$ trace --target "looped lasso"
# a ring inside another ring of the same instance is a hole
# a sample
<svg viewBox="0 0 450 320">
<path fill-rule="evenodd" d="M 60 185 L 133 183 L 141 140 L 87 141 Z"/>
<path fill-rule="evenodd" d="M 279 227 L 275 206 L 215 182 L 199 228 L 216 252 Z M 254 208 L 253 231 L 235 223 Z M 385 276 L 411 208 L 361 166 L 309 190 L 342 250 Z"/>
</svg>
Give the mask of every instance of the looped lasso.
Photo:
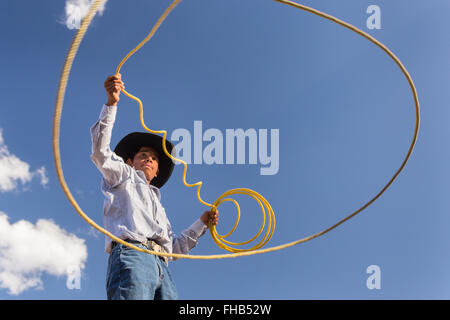
<svg viewBox="0 0 450 320">
<path fill-rule="evenodd" d="M 183 182 L 188 187 L 197 186 L 197 196 L 200 202 L 210 207 L 214 211 L 222 202 L 229 201 L 234 203 L 238 212 L 235 225 L 228 234 L 222 236 L 217 233 L 214 226 L 209 226 L 212 237 L 219 247 L 232 252 L 231 254 L 209 255 L 192 255 L 156 252 L 138 247 L 117 237 L 98 225 L 85 214 L 73 197 L 65 181 L 61 163 L 59 146 L 60 124 L 63 102 L 71 67 L 81 42 L 98 8 L 106 0 L 96 0 L 92 5 L 80 28 L 75 36 L 65 61 L 58 89 L 53 125 L 53 149 L 56 169 L 59 181 L 68 199 L 80 216 L 90 225 L 115 241 L 139 251 L 157 255 L 176 258 L 199 259 L 216 259 L 237 257 L 276 251 L 300 244 L 326 234 L 365 209 L 378 199 L 390 186 L 398 176 L 405 166 L 411 155 L 417 140 L 420 121 L 420 110 L 417 92 L 413 80 L 401 62 L 388 48 L 373 37 L 348 23 L 322 12 L 295 2 L 286 0 L 273 0 L 303 10 L 336 23 L 364 37 L 379 47 L 394 61 L 404 74 L 410 86 L 414 99 L 416 120 L 413 137 L 406 155 L 400 166 L 384 187 L 371 199 L 357 210 L 328 228 L 312 235 L 281 245 L 269 248 L 259 249 L 267 243 L 272 236 L 275 224 L 275 219 L 272 208 L 265 198 L 253 190 L 244 188 L 231 189 L 223 194 L 211 204 L 201 199 L 200 195 L 201 181 L 194 184 L 187 184 L 186 179 L 187 164 L 183 161 L 172 156 L 166 149 L 166 138 L 167 132 L 163 130 L 158 131 L 149 129 L 144 123 L 142 102 L 138 98 L 123 90 L 124 94 L 138 102 L 140 107 L 140 118 L 142 126 L 149 132 L 163 134 L 163 150 L 172 160 L 184 163 Z M 263 215 L 263 223 L 257 234 L 248 241 L 241 243 L 235 243 L 225 240 L 235 229 L 240 217 L 240 207 L 234 199 L 227 197 L 236 194 L 242 194 L 250 196 L 257 201 L 261 208 Z M 167 16 L 181 0 L 174 0 L 159 19 L 147 37 L 121 61 L 116 71 L 116 75 L 125 61 L 151 38 Z M 265 213 L 266 209 L 268 214 L 268 228 L 263 238 L 251 249 L 239 249 L 233 248 L 227 245 L 243 245 L 253 241 L 261 235 L 266 222 Z"/>
<path fill-rule="evenodd" d="M 163 134 L 163 140 L 162 144 L 164 153 L 174 161 L 180 162 L 184 165 L 183 178 L 184 185 L 188 187 L 193 187 L 197 186 L 197 196 L 199 201 L 205 205 L 210 207 L 212 211 L 216 211 L 217 207 L 224 201 L 232 201 L 236 206 L 238 213 L 236 221 L 234 226 L 229 233 L 223 236 L 218 234 L 214 225 L 210 223 L 209 227 L 211 235 L 216 244 L 221 248 L 231 252 L 239 252 L 252 251 L 261 248 L 269 241 L 273 234 L 275 223 L 275 217 L 272 209 L 268 201 L 258 193 L 250 189 L 242 188 L 232 189 L 224 193 L 212 204 L 208 203 L 201 198 L 200 191 L 203 181 L 200 181 L 194 184 L 190 184 L 186 182 L 187 163 L 184 161 L 173 156 L 166 148 L 166 143 L 167 131 L 163 130 L 152 130 L 145 125 L 143 115 L 143 105 L 141 100 L 123 89 L 124 94 L 138 102 L 140 110 L 140 119 L 142 127 L 149 132 L 156 134 Z M 236 229 L 240 216 L 240 208 L 238 204 L 234 199 L 225 197 L 235 194 L 242 194 L 247 195 L 255 199 L 260 206 L 263 214 L 263 222 L 259 231 L 254 237 L 247 241 L 239 243 L 232 242 L 225 240 Z M 147 42 L 149 41 L 164 20 L 167 16 L 181 0 L 175 0 L 165 11 L 147 36 L 147 37 L 123 58 L 116 70 L 116 74 L 118 74 L 124 63 Z M 257 244 L 250 248 L 246 249 L 240 249 L 234 248 L 228 245 L 242 246 L 255 240 L 262 232 L 266 223 L 266 218 L 265 213 L 266 209 L 269 217 L 267 231 L 264 237 Z"/>
</svg>

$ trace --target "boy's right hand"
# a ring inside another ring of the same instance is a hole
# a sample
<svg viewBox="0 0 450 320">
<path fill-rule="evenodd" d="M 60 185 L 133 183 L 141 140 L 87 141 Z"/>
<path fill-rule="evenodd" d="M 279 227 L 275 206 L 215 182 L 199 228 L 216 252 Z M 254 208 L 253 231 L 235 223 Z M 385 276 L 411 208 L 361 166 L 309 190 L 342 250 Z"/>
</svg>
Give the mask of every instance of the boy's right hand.
<svg viewBox="0 0 450 320">
<path fill-rule="evenodd" d="M 108 100 L 107 105 L 110 106 L 116 106 L 120 98 L 120 92 L 125 88 L 124 84 L 121 79 L 121 74 L 119 73 L 116 75 L 112 75 L 107 78 L 104 84 L 104 85 L 107 95 Z"/>
</svg>

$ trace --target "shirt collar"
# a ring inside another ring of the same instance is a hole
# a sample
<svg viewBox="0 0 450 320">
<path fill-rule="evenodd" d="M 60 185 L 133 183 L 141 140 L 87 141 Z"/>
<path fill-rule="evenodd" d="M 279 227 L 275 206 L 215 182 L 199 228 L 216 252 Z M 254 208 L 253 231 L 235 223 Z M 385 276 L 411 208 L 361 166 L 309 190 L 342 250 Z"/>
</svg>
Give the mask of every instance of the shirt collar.
<svg viewBox="0 0 450 320">
<path fill-rule="evenodd" d="M 156 194 L 158 198 L 159 201 L 161 201 L 161 193 L 159 188 L 155 186 L 150 184 L 151 185 L 149 185 L 152 190 L 153 188 L 153 190 Z"/>
<path fill-rule="evenodd" d="M 161 201 L 161 193 L 159 188 L 153 185 L 149 184 L 150 189 L 152 189 L 155 193 L 159 201 Z M 145 173 L 141 170 L 135 170 L 140 177 L 147 182 L 147 180 L 145 176 Z"/>
</svg>

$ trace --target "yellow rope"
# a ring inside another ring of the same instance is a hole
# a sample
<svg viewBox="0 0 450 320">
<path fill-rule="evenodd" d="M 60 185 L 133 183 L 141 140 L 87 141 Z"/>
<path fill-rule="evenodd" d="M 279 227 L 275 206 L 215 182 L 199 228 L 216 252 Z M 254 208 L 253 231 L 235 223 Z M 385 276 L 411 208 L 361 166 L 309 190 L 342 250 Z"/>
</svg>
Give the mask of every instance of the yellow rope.
<svg viewBox="0 0 450 320">
<path fill-rule="evenodd" d="M 184 163 L 183 182 L 186 187 L 197 187 L 197 196 L 200 202 L 210 207 L 214 211 L 222 202 L 229 201 L 234 203 L 238 212 L 235 224 L 229 233 L 223 236 L 218 234 L 214 226 L 209 226 L 212 237 L 219 247 L 234 253 L 231 254 L 209 255 L 193 255 L 161 253 L 152 251 L 135 246 L 117 237 L 98 225 L 85 214 L 73 197 L 65 181 L 60 158 L 59 142 L 60 130 L 60 121 L 64 96 L 71 67 L 77 51 L 84 36 L 98 8 L 105 0 L 96 0 L 83 20 L 80 28 L 75 36 L 66 58 L 61 77 L 57 97 L 53 125 L 53 149 L 56 169 L 60 183 L 68 199 L 80 216 L 90 225 L 115 241 L 139 251 L 157 255 L 177 258 L 198 259 L 215 259 L 245 256 L 276 251 L 297 245 L 308 241 L 325 234 L 361 212 L 379 198 L 390 186 L 402 171 L 411 155 L 417 140 L 420 121 L 420 110 L 417 92 L 412 79 L 408 72 L 401 62 L 388 48 L 373 37 L 348 23 L 322 12 L 295 2 L 284 0 L 273 0 L 311 13 L 334 22 L 359 34 L 378 46 L 383 50 L 394 60 L 409 82 L 414 98 L 416 122 L 413 137 L 407 153 L 401 165 L 385 186 L 369 201 L 352 213 L 329 228 L 304 238 L 278 246 L 264 249 L 259 249 L 267 243 L 272 236 L 275 224 L 275 219 L 272 208 L 265 198 L 253 190 L 245 188 L 232 189 L 224 193 L 212 204 L 205 202 L 200 196 L 201 181 L 194 184 L 187 184 L 186 179 L 187 163 L 172 156 L 166 149 L 166 137 L 167 133 L 164 129 L 159 131 L 148 129 L 143 120 L 143 110 L 142 103 L 138 98 L 123 90 L 125 94 L 139 103 L 141 124 L 148 132 L 163 134 L 163 150 L 172 160 Z M 248 241 L 241 243 L 235 243 L 225 240 L 235 229 L 239 221 L 240 215 L 240 207 L 234 199 L 226 197 L 235 194 L 243 194 L 254 198 L 260 206 L 263 214 L 263 223 L 257 234 Z M 159 19 L 146 38 L 122 60 L 115 73 L 118 73 L 124 62 L 150 39 L 167 16 L 181 0 L 174 0 Z M 251 249 L 235 249 L 226 244 L 243 245 L 253 241 L 262 233 L 266 220 L 264 207 L 268 212 L 268 228 L 262 240 Z"/>
<path fill-rule="evenodd" d="M 190 184 L 186 182 L 187 163 L 184 161 L 173 156 L 166 148 L 166 142 L 167 132 L 164 130 L 152 130 L 145 125 L 143 115 L 143 105 L 140 99 L 123 89 L 125 95 L 138 102 L 140 110 L 140 118 L 141 124 L 145 130 L 155 134 L 163 134 L 163 150 L 167 156 L 173 160 L 184 164 L 183 181 L 184 185 L 188 187 L 193 187 L 197 186 L 197 196 L 199 201 L 205 205 L 210 207 L 213 212 L 223 201 L 232 201 L 236 206 L 238 211 L 238 215 L 234 226 L 228 234 L 223 236 L 218 234 L 214 225 L 210 224 L 209 228 L 213 239 L 219 247 L 231 252 L 240 252 L 256 250 L 265 245 L 272 237 L 275 224 L 275 219 L 273 211 L 268 201 L 258 193 L 250 189 L 241 188 L 237 189 L 232 189 L 224 193 L 212 204 L 208 203 L 201 198 L 200 192 L 203 182 L 201 181 L 194 184 Z M 235 229 L 239 221 L 240 213 L 240 208 L 237 202 L 233 199 L 225 197 L 233 194 L 242 194 L 247 195 L 255 199 L 260 206 L 263 213 L 263 222 L 259 231 L 254 237 L 247 241 L 239 243 L 236 243 L 225 240 Z M 125 62 L 147 42 L 152 38 L 156 31 L 168 15 L 181 0 L 174 0 L 157 21 L 155 25 L 147 36 L 140 44 L 127 54 L 120 63 L 116 70 L 117 75 L 121 68 Z M 264 228 L 266 220 L 264 206 L 269 215 L 267 232 L 260 242 L 248 249 L 239 249 L 226 245 L 228 244 L 240 246 L 247 244 L 253 241 L 260 235 Z"/>
</svg>

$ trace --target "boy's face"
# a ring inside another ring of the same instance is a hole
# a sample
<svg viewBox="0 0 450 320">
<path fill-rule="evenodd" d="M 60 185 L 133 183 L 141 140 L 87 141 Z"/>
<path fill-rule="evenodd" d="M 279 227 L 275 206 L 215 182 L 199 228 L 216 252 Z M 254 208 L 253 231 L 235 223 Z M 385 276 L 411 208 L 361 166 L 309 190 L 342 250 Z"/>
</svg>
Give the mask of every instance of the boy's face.
<svg viewBox="0 0 450 320">
<path fill-rule="evenodd" d="M 159 160 L 159 156 L 157 152 L 153 148 L 149 147 L 141 147 L 139 151 L 135 155 L 133 160 L 129 159 L 125 162 L 129 165 L 133 167 L 137 170 L 140 170 L 144 172 L 149 185 L 153 178 L 155 178 L 159 172 L 158 167 Z"/>
</svg>

